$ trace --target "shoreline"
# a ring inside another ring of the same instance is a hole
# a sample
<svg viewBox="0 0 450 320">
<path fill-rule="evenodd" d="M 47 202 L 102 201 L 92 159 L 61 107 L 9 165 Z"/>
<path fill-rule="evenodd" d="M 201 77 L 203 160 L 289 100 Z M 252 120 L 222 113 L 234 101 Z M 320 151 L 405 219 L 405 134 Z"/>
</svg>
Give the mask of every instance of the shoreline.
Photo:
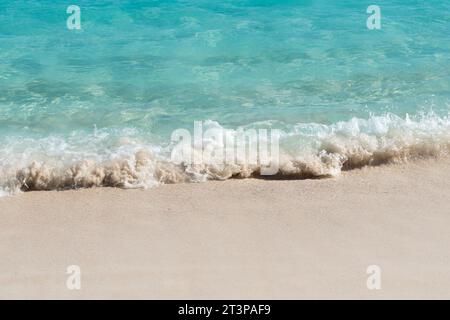
<svg viewBox="0 0 450 320">
<path fill-rule="evenodd" d="M 450 188 L 450 159 L 435 159 L 345 171 L 337 178 L 302 180 L 235 179 L 200 183 L 164 185 L 148 190 L 130 190 L 107 188 L 31 192 L 1 198 L 0 251 L 4 258 L 0 267 L 0 299 L 30 298 L 49 299 L 107 298 L 184 299 L 278 299 L 357 298 L 366 299 L 417 298 L 450 298 L 450 253 L 447 247 L 450 242 L 450 204 L 447 199 Z M 79 264 L 82 274 L 81 290 L 67 290 L 66 285 L 66 267 Z M 371 265 L 379 265 L 382 271 L 382 290 L 368 290 L 366 268 Z"/>
</svg>

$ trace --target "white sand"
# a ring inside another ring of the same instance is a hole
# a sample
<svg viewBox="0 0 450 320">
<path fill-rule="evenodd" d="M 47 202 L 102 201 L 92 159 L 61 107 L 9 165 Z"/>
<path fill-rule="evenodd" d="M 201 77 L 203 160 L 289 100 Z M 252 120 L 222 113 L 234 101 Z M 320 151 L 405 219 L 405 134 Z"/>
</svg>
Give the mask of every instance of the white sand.
<svg viewBox="0 0 450 320">
<path fill-rule="evenodd" d="M 0 199 L 0 298 L 84 298 L 223 299 L 381 298 L 450 298 L 450 161 L 428 161 L 410 164 L 355 170 L 333 179 L 296 181 L 236 180 L 198 184 L 168 185 L 145 191 L 139 190 L 98 189 L 58 192 L 34 192 Z M 65 286 L 67 265 L 80 265 L 82 272 L 82 290 L 69 291 Z M 366 268 L 374 263 L 382 269 L 382 290 L 371 291 L 366 288 Z"/>
</svg>

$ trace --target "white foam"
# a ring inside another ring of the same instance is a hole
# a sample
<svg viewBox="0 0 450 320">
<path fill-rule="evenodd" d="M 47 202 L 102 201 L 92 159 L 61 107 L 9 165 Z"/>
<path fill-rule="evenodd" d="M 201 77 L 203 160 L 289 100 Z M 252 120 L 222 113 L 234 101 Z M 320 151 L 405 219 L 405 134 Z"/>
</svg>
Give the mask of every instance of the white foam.
<svg viewBox="0 0 450 320">
<path fill-rule="evenodd" d="M 2 189 L 0 189 L 0 197 L 4 197 L 10 195 L 10 192 L 8 192 Z"/>
<path fill-rule="evenodd" d="M 97 130 L 94 136 L 74 131 L 68 138 L 53 137 L 38 139 L 13 137 L 5 138 L 0 151 L 0 196 L 24 190 L 46 190 L 70 188 L 85 188 L 97 186 L 109 186 L 125 188 L 148 188 L 164 183 L 199 182 L 214 179 L 244 178 L 260 174 L 261 169 L 258 165 L 241 162 L 230 164 L 217 163 L 191 164 L 176 164 L 170 161 L 170 143 L 165 146 L 156 146 L 146 142 L 134 130 L 126 130 L 113 134 L 107 131 Z M 329 125 L 311 123 L 294 125 L 285 130 L 280 141 L 280 175 L 302 178 L 309 177 L 335 176 L 344 170 L 370 165 L 394 162 L 403 162 L 414 158 L 439 157 L 448 154 L 450 149 L 450 121 L 448 117 L 439 117 L 432 113 L 425 115 L 401 118 L 392 114 L 381 116 L 373 116 L 368 119 L 354 119 Z M 217 122 L 207 121 L 206 127 L 221 127 Z M 215 144 L 215 148 L 224 147 Z M 263 126 L 271 125 L 270 121 Z"/>
</svg>

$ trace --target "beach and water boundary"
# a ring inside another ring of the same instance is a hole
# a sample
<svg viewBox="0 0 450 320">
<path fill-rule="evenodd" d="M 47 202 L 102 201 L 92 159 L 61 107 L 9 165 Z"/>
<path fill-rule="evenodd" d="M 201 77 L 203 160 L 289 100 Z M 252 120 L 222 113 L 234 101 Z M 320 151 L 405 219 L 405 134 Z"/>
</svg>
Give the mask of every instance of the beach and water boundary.
<svg viewBox="0 0 450 320">
<path fill-rule="evenodd" d="M 98 132 L 88 135 L 76 135 L 68 139 L 53 137 L 39 140 L 27 138 L 12 138 L 3 147 L 6 151 L 0 161 L 0 187 L 1 195 L 16 194 L 22 191 L 45 190 L 60 190 L 95 187 L 117 187 L 126 189 L 147 188 L 169 183 L 200 182 L 211 180 L 224 180 L 232 178 L 271 177 L 291 179 L 320 178 L 338 176 L 341 172 L 363 167 L 394 163 L 404 163 L 411 160 L 446 157 L 450 150 L 450 119 L 431 112 L 414 116 L 399 117 L 393 114 L 382 116 L 372 116 L 367 120 L 355 118 L 330 125 L 314 123 L 300 123 L 281 130 L 272 128 L 274 123 L 268 122 L 234 130 L 224 128 L 214 121 L 198 122 L 194 125 L 206 128 L 193 140 L 189 130 L 175 130 L 171 142 L 160 145 L 149 144 L 123 132 L 115 138 L 108 132 Z M 272 131 L 278 132 L 274 140 Z M 261 161 L 262 152 L 266 161 Z M 257 127 L 264 135 L 258 134 Z M 261 151 L 263 143 L 265 153 Z"/>
<path fill-rule="evenodd" d="M 449 211 L 448 197 L 450 172 L 450 44 L 448 33 L 450 2 L 434 0 L 424 1 L 390 0 L 377 5 L 359 1 L 225 0 L 218 2 L 200 0 L 122 1 L 118 2 L 79 0 L 76 6 L 58 0 L 0 1 L 0 298 L 222 299 L 381 298 L 450 298 Z M 268 149 L 273 169 L 267 170 Z M 247 133 L 246 139 L 238 138 L 241 132 Z"/>
</svg>

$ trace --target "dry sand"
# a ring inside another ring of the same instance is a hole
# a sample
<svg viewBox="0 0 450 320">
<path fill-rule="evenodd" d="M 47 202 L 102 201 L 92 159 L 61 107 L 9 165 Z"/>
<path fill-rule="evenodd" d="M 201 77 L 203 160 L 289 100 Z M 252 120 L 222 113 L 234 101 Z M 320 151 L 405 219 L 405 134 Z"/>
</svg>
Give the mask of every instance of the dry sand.
<svg viewBox="0 0 450 320">
<path fill-rule="evenodd" d="M 254 179 L 196 184 L 166 185 L 150 190 L 95 189 L 59 192 L 34 192 L 0 199 L 0 298 L 72 298 L 227 299 L 374 298 L 450 298 L 450 161 L 432 161 L 355 170 L 333 179 L 272 181 Z M 80 265 L 82 290 L 67 290 L 66 285 L 66 269 L 68 265 Z M 382 290 L 368 290 L 366 286 L 368 265 L 379 265 L 382 271 Z"/>
</svg>

